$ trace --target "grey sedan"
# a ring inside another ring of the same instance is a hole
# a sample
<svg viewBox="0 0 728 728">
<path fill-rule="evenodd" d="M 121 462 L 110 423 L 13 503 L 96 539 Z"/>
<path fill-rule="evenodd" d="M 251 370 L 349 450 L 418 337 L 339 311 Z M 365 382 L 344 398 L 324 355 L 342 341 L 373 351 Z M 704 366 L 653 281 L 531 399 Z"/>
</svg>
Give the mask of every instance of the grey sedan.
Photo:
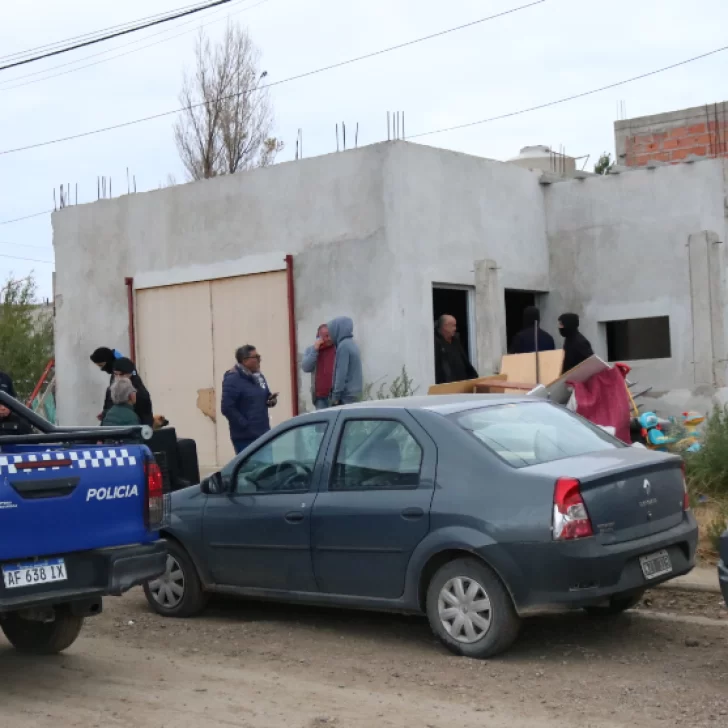
<svg viewBox="0 0 728 728">
<path fill-rule="evenodd" d="M 201 611 L 210 592 L 269 600 L 426 614 L 435 635 L 456 654 L 485 659 L 506 650 L 516 637 L 523 617 L 556 610 L 583 609 L 594 616 L 616 614 L 635 605 L 646 589 L 693 569 L 698 530 L 689 506 L 679 457 L 627 446 L 564 408 L 533 398 L 484 395 L 423 397 L 365 403 L 299 416 L 274 429 L 201 484 L 174 493 L 171 526 L 166 532 L 170 553 L 166 575 L 146 586 L 147 599 L 156 612 L 172 617 L 189 617 Z"/>
</svg>

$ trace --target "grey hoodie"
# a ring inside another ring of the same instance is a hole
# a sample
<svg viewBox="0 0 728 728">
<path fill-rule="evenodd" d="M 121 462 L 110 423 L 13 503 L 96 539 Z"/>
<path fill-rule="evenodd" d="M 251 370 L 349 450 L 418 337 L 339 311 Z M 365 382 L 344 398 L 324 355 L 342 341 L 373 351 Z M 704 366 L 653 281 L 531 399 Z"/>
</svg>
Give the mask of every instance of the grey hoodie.
<svg viewBox="0 0 728 728">
<path fill-rule="evenodd" d="M 336 355 L 333 385 L 331 399 L 334 403 L 341 402 L 345 404 L 357 401 L 361 398 L 363 387 L 363 378 L 361 358 L 359 348 L 353 339 L 353 322 L 351 318 L 345 317 L 338 317 L 328 324 L 329 334 L 336 348 Z"/>
</svg>

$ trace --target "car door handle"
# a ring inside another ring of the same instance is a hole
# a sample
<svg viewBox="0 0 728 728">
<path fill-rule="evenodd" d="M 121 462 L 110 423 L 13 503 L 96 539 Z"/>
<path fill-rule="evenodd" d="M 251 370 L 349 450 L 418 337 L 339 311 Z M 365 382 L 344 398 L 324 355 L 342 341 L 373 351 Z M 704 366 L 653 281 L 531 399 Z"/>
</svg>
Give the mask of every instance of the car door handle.
<svg viewBox="0 0 728 728">
<path fill-rule="evenodd" d="M 424 516 L 424 510 L 418 507 L 413 507 L 402 510 L 401 515 L 404 519 L 411 520 L 415 520 L 420 518 Z"/>
<path fill-rule="evenodd" d="M 304 514 L 299 511 L 290 511 L 285 516 L 285 520 L 290 523 L 298 523 L 304 520 Z"/>
</svg>

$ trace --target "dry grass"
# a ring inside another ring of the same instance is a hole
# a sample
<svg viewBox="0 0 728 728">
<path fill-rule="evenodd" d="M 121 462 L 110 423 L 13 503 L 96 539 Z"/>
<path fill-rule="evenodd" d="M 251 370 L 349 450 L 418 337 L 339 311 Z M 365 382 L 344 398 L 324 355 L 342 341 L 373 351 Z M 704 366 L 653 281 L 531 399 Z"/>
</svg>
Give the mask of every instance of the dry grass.
<svg viewBox="0 0 728 728">
<path fill-rule="evenodd" d="M 720 534 L 725 530 L 726 516 L 728 512 L 728 506 L 722 502 L 711 500 L 706 503 L 693 506 L 693 511 L 699 526 L 698 559 L 703 565 L 716 565 L 718 556 L 716 541 Z"/>
</svg>

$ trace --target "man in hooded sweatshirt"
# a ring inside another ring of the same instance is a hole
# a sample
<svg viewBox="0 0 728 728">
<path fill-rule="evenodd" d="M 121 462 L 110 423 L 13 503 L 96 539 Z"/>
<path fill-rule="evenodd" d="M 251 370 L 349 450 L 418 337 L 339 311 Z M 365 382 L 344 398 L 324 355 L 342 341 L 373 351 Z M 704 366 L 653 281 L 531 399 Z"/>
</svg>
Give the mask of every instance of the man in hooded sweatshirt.
<svg viewBox="0 0 728 728">
<path fill-rule="evenodd" d="M 523 328 L 513 337 L 509 350 L 509 354 L 517 354 L 532 353 L 536 351 L 536 342 L 538 345 L 538 351 L 551 351 L 555 349 L 555 343 L 553 337 L 538 326 L 540 322 L 540 312 L 538 308 L 534 306 L 529 306 L 524 309 L 523 316 Z"/>
<path fill-rule="evenodd" d="M 580 320 L 578 315 L 574 313 L 565 313 L 560 316 L 558 320 L 560 332 L 564 339 L 564 356 L 562 368 L 562 374 L 572 369 L 590 357 L 594 354 L 591 344 L 579 331 Z"/>
<path fill-rule="evenodd" d="M 352 403 L 360 400 L 363 392 L 363 377 L 361 357 L 359 348 L 353 338 L 353 322 L 351 318 L 345 317 L 338 317 L 328 324 L 329 335 L 336 349 L 333 383 L 331 395 L 331 402 L 332 406 Z"/>
</svg>

